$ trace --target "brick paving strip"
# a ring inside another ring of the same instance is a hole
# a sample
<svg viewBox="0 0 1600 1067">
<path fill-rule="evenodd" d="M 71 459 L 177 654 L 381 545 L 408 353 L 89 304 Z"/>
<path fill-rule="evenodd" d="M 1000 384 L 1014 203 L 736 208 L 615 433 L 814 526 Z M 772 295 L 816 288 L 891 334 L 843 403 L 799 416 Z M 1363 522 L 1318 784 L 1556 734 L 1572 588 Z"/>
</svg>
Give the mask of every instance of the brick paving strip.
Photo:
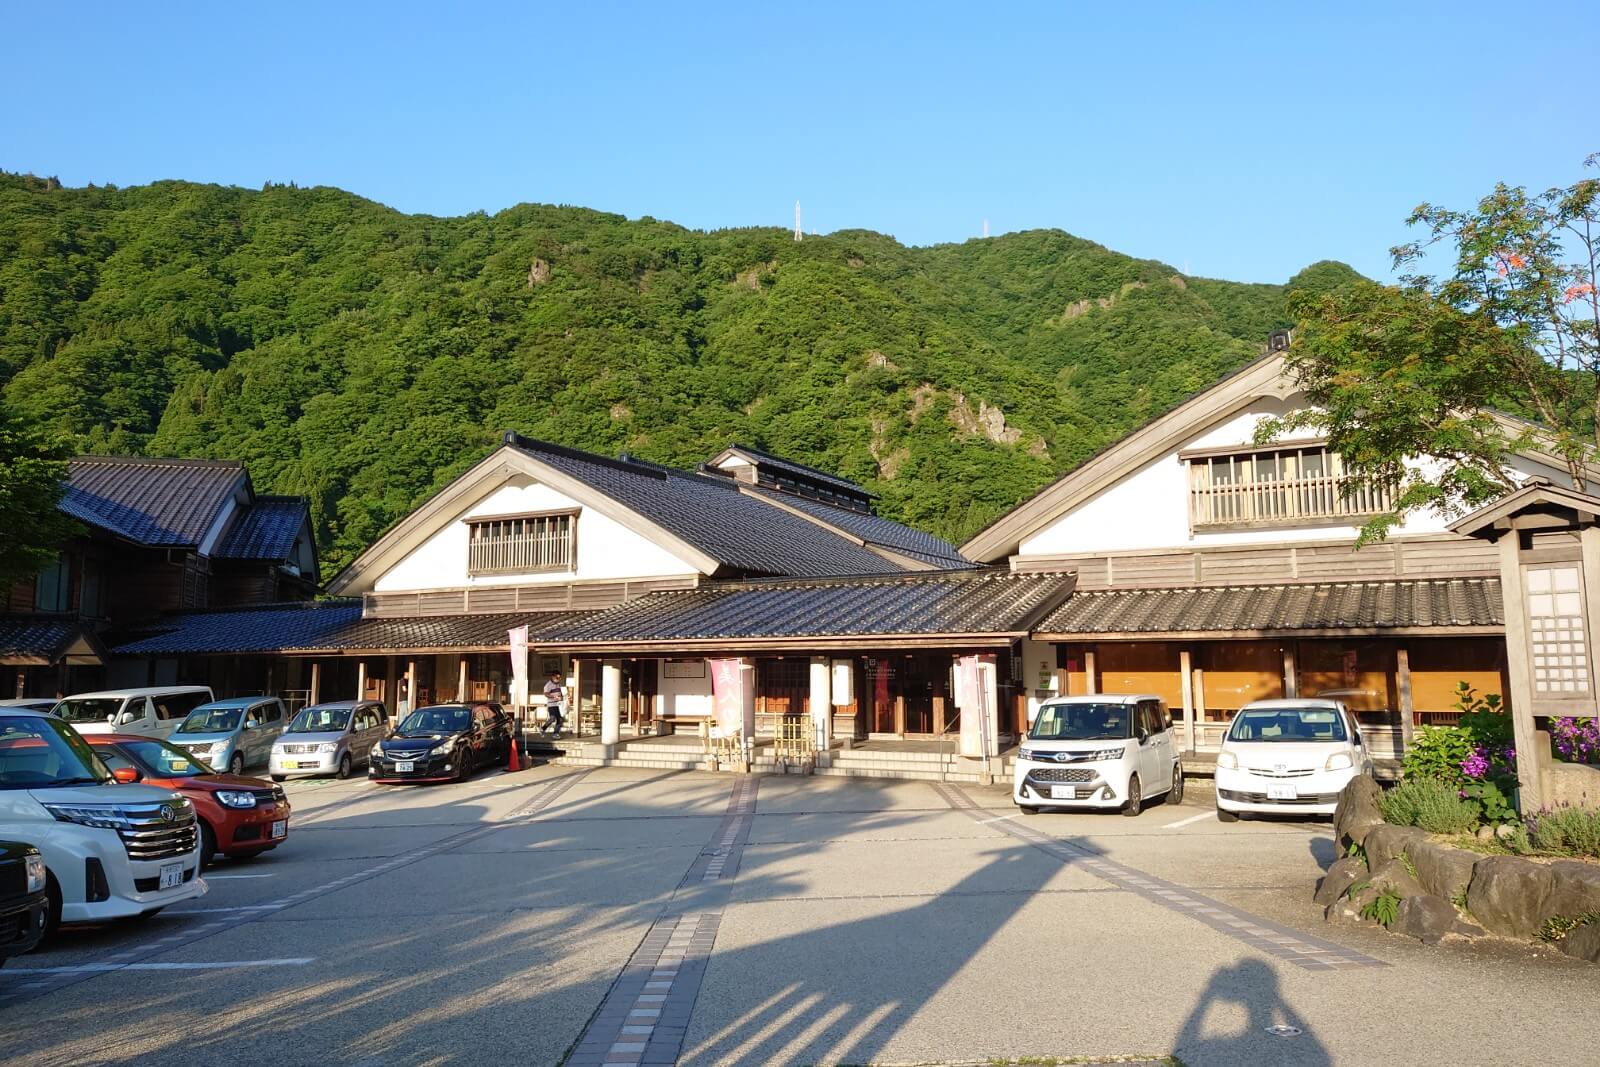
<svg viewBox="0 0 1600 1067">
<path fill-rule="evenodd" d="M 737 779 L 724 817 L 716 830 L 712 844 L 699 853 L 611 987 L 607 995 L 564 1061 L 567 1067 L 636 1064 L 673 1064 L 678 1058 L 714 942 L 751 829 L 760 779 L 753 776 Z"/>
<path fill-rule="evenodd" d="M 1071 865 L 1084 868 L 1097 877 L 1167 909 L 1198 920 L 1281 961 L 1312 971 L 1386 967 L 1385 962 L 1336 944 L 1282 926 L 1217 901 L 1179 885 L 1104 858 L 1089 849 L 1052 836 L 1024 823 L 1011 820 L 988 820 L 990 826 Z M 979 821 L 989 815 L 989 810 L 979 807 L 960 787 L 947 783 L 930 783 L 951 807 Z"/>
<path fill-rule="evenodd" d="M 156 955 L 200 941 L 224 931 L 258 921 L 299 904 L 385 874 L 527 820 L 539 814 L 591 771 L 582 770 L 543 781 L 536 792 L 516 810 L 496 821 L 484 823 L 342 877 L 262 905 L 255 905 L 237 915 L 220 916 L 174 931 L 161 938 L 125 948 L 102 959 L 98 971 L 60 973 L 39 968 L 36 973 L 23 966 L 0 969 L 0 1007 L 55 993 L 61 989 L 147 960 Z"/>
</svg>

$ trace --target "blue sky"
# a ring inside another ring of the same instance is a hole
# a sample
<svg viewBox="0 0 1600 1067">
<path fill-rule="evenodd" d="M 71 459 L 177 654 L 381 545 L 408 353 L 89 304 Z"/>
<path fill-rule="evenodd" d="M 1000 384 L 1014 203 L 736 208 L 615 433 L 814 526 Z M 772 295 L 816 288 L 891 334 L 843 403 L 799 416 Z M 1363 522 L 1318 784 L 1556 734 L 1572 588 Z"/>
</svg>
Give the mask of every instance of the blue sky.
<svg viewBox="0 0 1600 1067">
<path fill-rule="evenodd" d="M 1576 180 L 1600 133 L 1590 104 L 1595 22 L 1582 4 L 1118 4 L 809 4 L 787 13 L 747 2 L 736 4 L 161 4 L 12 4 L 0 48 L 8 88 L 0 107 L 0 168 L 57 176 L 70 185 L 182 178 L 259 187 L 265 180 L 339 186 L 408 212 L 453 214 L 532 201 L 575 204 L 700 227 L 792 224 L 793 201 L 803 201 L 807 229 L 873 228 L 914 244 L 967 240 L 989 219 L 992 233 L 1051 226 L 1206 276 L 1280 282 L 1311 261 L 1336 257 L 1383 278 L 1408 210 L 1424 199 L 1463 207 L 1500 180 L 1543 188 Z"/>
</svg>

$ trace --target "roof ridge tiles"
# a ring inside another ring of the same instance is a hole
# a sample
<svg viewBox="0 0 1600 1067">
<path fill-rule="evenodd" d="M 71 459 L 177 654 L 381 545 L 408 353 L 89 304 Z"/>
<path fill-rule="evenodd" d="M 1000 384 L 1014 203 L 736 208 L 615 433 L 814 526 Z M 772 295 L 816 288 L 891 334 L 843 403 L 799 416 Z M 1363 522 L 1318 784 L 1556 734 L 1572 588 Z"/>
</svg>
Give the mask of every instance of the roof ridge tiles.
<svg viewBox="0 0 1600 1067">
<path fill-rule="evenodd" d="M 661 481 L 667 481 L 667 469 L 657 465 L 614 458 L 525 436 L 513 430 L 506 430 L 502 443 L 530 453 L 547 452 L 583 462 L 588 462 Z"/>
<path fill-rule="evenodd" d="M 243 470 L 246 465 L 241 460 L 174 457 L 110 455 L 87 454 L 71 457 L 70 463 L 88 463 L 163 466 L 208 467 L 213 468 Z"/>
</svg>

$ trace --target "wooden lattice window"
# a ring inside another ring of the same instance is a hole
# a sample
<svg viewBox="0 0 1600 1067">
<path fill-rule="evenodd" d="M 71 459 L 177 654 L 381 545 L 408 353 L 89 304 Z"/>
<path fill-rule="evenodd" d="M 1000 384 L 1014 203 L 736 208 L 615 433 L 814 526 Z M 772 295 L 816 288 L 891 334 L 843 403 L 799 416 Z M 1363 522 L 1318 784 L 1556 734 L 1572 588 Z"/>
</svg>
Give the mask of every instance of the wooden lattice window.
<svg viewBox="0 0 1600 1067">
<path fill-rule="evenodd" d="M 1345 471 L 1340 455 L 1317 443 L 1303 446 L 1262 451 L 1220 452 L 1186 456 L 1190 474 L 1190 513 L 1192 528 L 1288 526 L 1344 520 L 1358 522 L 1391 508 L 1391 493 L 1365 484 Z"/>
<path fill-rule="evenodd" d="M 1528 567 L 1525 572 L 1534 693 L 1536 697 L 1549 696 L 1583 695 L 1589 693 L 1590 685 L 1580 565 L 1575 563 Z"/>
<path fill-rule="evenodd" d="M 469 575 L 515 574 L 573 570 L 575 566 L 576 513 L 560 512 L 470 520 L 469 560 L 468 571 Z"/>
</svg>

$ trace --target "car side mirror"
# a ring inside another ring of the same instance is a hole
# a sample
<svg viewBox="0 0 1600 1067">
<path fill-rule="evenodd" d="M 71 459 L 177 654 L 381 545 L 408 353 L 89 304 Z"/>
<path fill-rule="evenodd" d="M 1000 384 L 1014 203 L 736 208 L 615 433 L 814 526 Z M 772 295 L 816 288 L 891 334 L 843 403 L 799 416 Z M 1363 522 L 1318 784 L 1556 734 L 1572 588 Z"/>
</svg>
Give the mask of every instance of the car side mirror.
<svg viewBox="0 0 1600 1067">
<path fill-rule="evenodd" d="M 134 767 L 119 767 L 113 769 L 112 774 L 115 781 L 119 783 L 136 783 L 139 779 L 139 773 Z"/>
<path fill-rule="evenodd" d="M 115 725 L 118 721 L 119 717 L 117 713 L 111 713 L 106 716 L 106 721 L 108 724 Z"/>
<path fill-rule="evenodd" d="M 245 730 L 254 730 L 259 727 L 259 723 L 252 720 L 247 720 L 245 724 Z"/>
</svg>

